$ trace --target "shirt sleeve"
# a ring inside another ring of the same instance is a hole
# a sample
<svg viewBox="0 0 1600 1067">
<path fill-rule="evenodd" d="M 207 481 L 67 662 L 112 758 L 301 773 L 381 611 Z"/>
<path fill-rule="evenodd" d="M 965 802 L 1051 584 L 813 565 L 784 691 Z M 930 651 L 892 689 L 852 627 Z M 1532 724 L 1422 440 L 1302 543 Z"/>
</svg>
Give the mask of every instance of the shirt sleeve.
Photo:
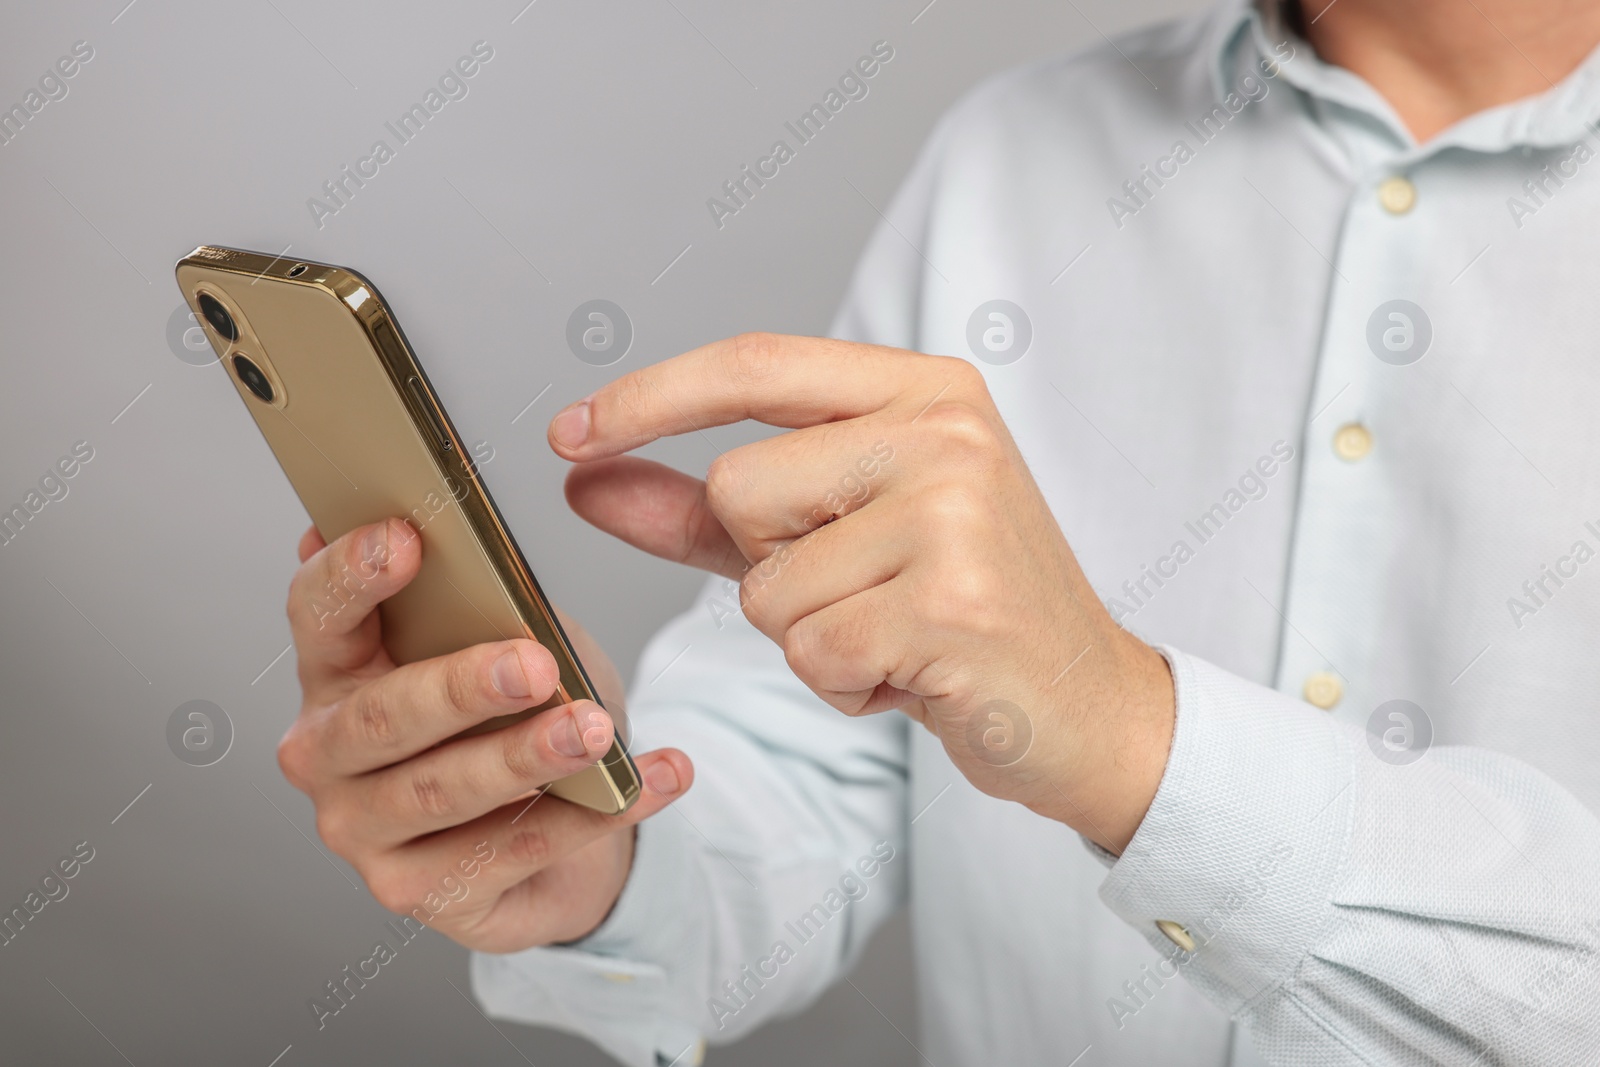
<svg viewBox="0 0 1600 1067">
<path fill-rule="evenodd" d="M 1600 821 L 1559 784 L 1514 759 L 1479 749 L 1435 746 L 1403 766 L 1378 758 L 1364 733 L 1306 705 L 1171 649 L 1162 649 L 1174 669 L 1178 717 L 1169 762 L 1151 809 L 1126 851 L 1110 864 L 1101 899 L 1162 953 L 1146 979 L 1112 998 L 1112 1013 L 1135 1014 L 1179 973 L 1249 1029 L 1259 1054 L 1275 1065 L 1491 1063 L 1557 1065 L 1600 1062 Z"/>
<path fill-rule="evenodd" d="M 581 942 L 502 955 L 473 954 L 471 973 L 476 996 L 491 1015 L 585 1035 L 622 1062 L 640 1067 L 698 1063 L 704 1040 L 731 1041 L 769 1020 L 804 1009 L 854 963 L 873 930 L 906 899 L 906 719 L 894 713 L 852 720 L 826 705 L 792 675 L 779 648 L 738 615 L 738 585 L 715 578 L 692 608 L 656 635 L 642 658 L 630 702 L 636 751 L 669 744 L 685 751 L 696 766 L 696 783 L 686 795 L 639 827 L 635 863 L 616 906 L 601 927 Z"/>
</svg>

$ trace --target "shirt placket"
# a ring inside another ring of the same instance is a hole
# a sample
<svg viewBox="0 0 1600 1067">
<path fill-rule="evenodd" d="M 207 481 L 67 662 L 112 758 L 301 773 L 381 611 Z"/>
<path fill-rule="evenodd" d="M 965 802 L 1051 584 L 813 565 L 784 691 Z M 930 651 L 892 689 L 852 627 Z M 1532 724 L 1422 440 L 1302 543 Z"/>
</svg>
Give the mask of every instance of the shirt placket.
<svg viewBox="0 0 1600 1067">
<path fill-rule="evenodd" d="M 1275 688 L 1360 726 L 1386 695 L 1369 691 L 1388 567 L 1386 553 L 1397 535 L 1400 512 L 1389 473 L 1396 458 L 1385 446 L 1385 419 L 1393 417 L 1392 391 L 1400 385 L 1393 372 L 1426 347 L 1429 325 L 1419 302 L 1425 268 L 1426 160 L 1419 160 L 1379 118 L 1333 105 L 1316 109 L 1334 140 L 1346 151 L 1353 182 L 1334 249 L 1318 250 L 1329 263 L 1328 296 L 1313 388 L 1307 409 L 1292 550 L 1283 592 L 1283 623 Z"/>
</svg>

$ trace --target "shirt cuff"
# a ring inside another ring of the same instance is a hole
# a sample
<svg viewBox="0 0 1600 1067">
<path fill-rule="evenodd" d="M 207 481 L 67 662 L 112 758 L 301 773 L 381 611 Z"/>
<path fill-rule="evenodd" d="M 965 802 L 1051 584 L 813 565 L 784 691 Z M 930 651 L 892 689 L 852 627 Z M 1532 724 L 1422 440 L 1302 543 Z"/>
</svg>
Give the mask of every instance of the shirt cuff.
<svg viewBox="0 0 1600 1067">
<path fill-rule="evenodd" d="M 705 1046 L 696 1027 L 685 1020 L 681 989 L 675 988 L 672 962 L 688 958 L 697 940 L 704 944 L 695 903 L 706 897 L 681 820 L 669 809 L 638 827 L 633 866 L 615 907 L 601 925 L 583 940 L 559 947 L 539 947 L 502 955 L 472 953 L 471 980 L 475 996 L 489 1015 L 556 1029 L 588 1038 L 621 1062 L 632 1067 L 694 1067 L 702 1062 Z"/>
<path fill-rule="evenodd" d="M 1176 724 L 1167 766 L 1149 812 L 1100 889 L 1101 899 L 1166 957 L 1156 968 L 1155 986 L 1180 972 L 1231 1015 L 1251 1006 L 1291 977 L 1333 911 L 1331 896 L 1349 859 L 1349 830 L 1357 792 L 1354 746 L 1323 712 L 1169 648 L 1160 649 L 1172 667 L 1176 691 Z M 1154 995 L 1148 979 L 1128 990 L 1130 1013 L 1140 1008 L 1139 994 Z"/>
</svg>

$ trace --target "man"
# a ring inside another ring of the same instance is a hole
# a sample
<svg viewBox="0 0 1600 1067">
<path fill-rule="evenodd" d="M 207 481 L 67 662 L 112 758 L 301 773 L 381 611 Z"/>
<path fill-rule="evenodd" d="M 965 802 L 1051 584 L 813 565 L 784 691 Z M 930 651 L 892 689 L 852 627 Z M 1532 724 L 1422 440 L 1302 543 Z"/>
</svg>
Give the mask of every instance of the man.
<svg viewBox="0 0 1600 1067">
<path fill-rule="evenodd" d="M 483 840 L 497 856 L 436 926 L 474 949 L 474 989 L 492 1013 L 584 1032 L 628 1064 L 679 1063 L 806 1003 L 848 968 L 873 928 L 911 895 L 920 974 L 920 1056 L 933 1064 L 1600 1063 L 1600 731 L 1594 722 L 1600 628 L 1600 486 L 1591 465 L 1600 379 L 1589 309 L 1600 178 L 1590 173 L 1600 101 L 1600 5 L 1563 0 L 1355 0 L 1283 10 L 1230 0 L 1211 13 L 994 80 L 944 119 L 861 263 L 834 341 L 750 335 L 634 372 L 557 415 L 549 431 L 580 515 L 639 547 L 721 575 L 646 651 L 634 700 L 645 797 L 618 819 L 529 795 L 605 751 L 613 727 L 593 704 L 553 709 L 501 733 L 431 747 L 465 725 L 548 697 L 552 660 L 520 640 L 392 670 L 371 608 L 414 575 L 422 547 L 396 519 L 325 547 L 309 532 L 290 602 L 306 705 L 280 749 L 285 773 L 316 801 L 320 831 L 387 906 L 406 912 Z M 657 437 L 747 418 L 792 431 L 719 457 L 703 482 L 623 454 Z M 317 629 L 311 599 L 340 565 L 382 564 L 357 605 Z"/>
</svg>

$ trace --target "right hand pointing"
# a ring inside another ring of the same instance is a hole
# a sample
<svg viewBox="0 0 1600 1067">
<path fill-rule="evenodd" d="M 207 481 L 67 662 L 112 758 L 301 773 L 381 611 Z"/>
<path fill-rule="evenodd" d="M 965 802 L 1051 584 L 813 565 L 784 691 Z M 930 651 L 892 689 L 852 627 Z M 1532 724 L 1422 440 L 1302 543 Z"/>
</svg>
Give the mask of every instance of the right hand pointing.
<svg viewBox="0 0 1600 1067">
<path fill-rule="evenodd" d="M 610 817 L 544 794 L 529 806 L 538 788 L 580 770 L 606 754 L 614 737 L 611 719 L 590 700 L 551 708 L 510 727 L 459 740 L 446 740 L 479 722 L 539 705 L 554 693 L 557 673 L 553 656 L 533 640 L 519 639 L 480 645 L 397 668 L 382 645 L 377 605 L 415 577 L 421 560 L 421 538 L 399 518 L 351 531 L 328 547 L 313 527 L 302 539 L 288 607 L 303 696 L 301 712 L 278 746 L 279 764 L 289 782 L 312 798 L 318 831 L 328 848 L 354 865 L 379 903 L 398 914 L 431 915 L 429 925 L 469 948 L 498 953 L 581 938 L 601 923 L 617 899 L 631 867 L 635 824 L 661 810 L 690 787 L 694 770 L 684 753 L 666 748 L 636 758 L 644 788 L 629 812 Z M 614 668 L 586 636 L 567 625 L 588 669 L 614 673 Z M 342 590 L 343 606 L 332 612 L 331 585 Z"/>
</svg>

